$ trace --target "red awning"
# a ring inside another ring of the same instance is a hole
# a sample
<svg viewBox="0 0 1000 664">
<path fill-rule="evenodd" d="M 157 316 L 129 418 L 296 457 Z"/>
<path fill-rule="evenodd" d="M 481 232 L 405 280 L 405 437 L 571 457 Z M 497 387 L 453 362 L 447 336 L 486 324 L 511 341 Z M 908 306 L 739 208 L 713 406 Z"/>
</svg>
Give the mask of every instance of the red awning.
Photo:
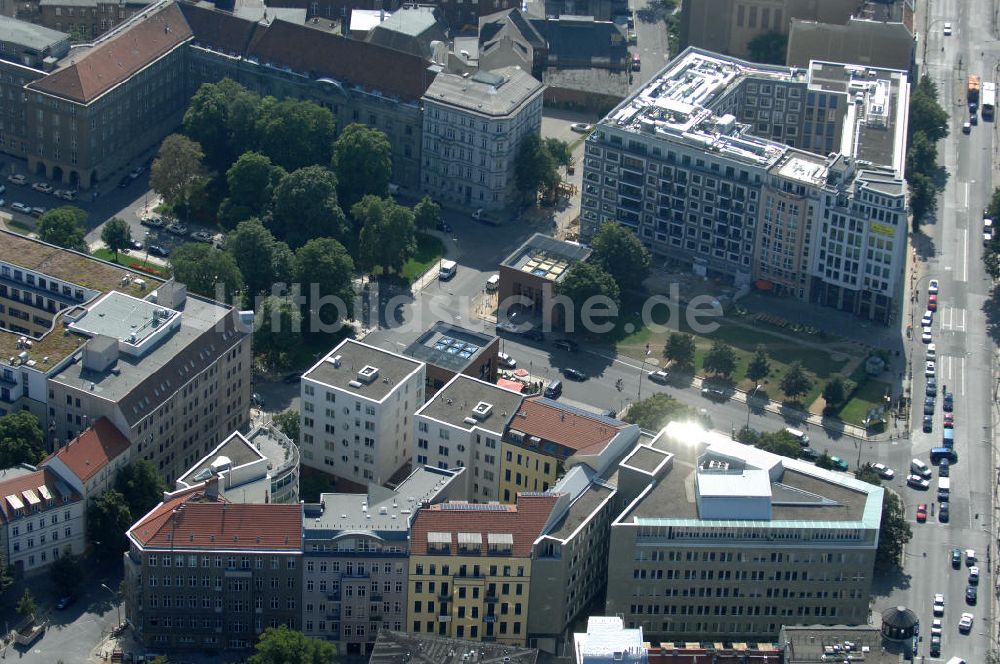
<svg viewBox="0 0 1000 664">
<path fill-rule="evenodd" d="M 501 378 L 497 380 L 497 385 L 501 387 L 509 389 L 520 393 L 523 390 L 524 386 L 521 382 Z"/>
<path fill-rule="evenodd" d="M 755 285 L 758 290 L 764 291 L 768 291 L 773 289 L 774 285 L 771 281 L 761 279 L 756 281 Z"/>
</svg>

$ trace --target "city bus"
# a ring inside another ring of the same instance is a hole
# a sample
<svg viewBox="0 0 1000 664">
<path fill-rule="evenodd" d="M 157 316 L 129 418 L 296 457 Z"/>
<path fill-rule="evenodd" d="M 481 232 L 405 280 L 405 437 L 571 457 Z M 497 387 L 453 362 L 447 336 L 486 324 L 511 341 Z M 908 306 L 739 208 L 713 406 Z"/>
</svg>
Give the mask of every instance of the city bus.
<svg viewBox="0 0 1000 664">
<path fill-rule="evenodd" d="M 992 121 L 994 116 L 995 103 L 996 99 L 996 85 L 992 82 L 984 82 L 982 86 L 981 97 L 981 111 L 983 119 L 987 121 Z"/>
</svg>

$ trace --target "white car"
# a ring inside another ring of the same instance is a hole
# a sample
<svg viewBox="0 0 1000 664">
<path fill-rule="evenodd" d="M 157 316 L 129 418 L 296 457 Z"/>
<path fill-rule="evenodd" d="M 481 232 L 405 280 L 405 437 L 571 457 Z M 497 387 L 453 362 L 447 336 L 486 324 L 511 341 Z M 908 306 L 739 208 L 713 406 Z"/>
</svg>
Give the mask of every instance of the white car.
<svg viewBox="0 0 1000 664">
<path fill-rule="evenodd" d="M 930 484 L 929 480 L 915 474 L 910 474 L 907 478 L 907 484 L 914 489 L 927 490 Z"/>
<path fill-rule="evenodd" d="M 921 325 L 925 327 L 931 326 L 933 321 L 933 312 L 930 310 L 926 310 L 921 320 Z"/>
<path fill-rule="evenodd" d="M 932 331 L 931 327 L 926 327 L 926 326 L 922 328 L 921 341 L 928 344 L 932 342 L 933 337 L 932 336 Z"/>
<path fill-rule="evenodd" d="M 975 549 L 965 549 L 965 556 L 966 566 L 970 567 L 975 566 L 977 561 Z"/>
<path fill-rule="evenodd" d="M 933 616 L 943 616 L 945 608 L 945 603 L 943 594 L 938 593 L 934 595 L 933 610 Z"/>
<path fill-rule="evenodd" d="M 966 612 L 962 614 L 958 627 L 960 632 L 966 634 L 970 632 L 973 625 L 974 619 L 974 614 Z"/>
<path fill-rule="evenodd" d="M 47 183 L 43 182 L 39 182 L 32 184 L 32 189 L 47 194 L 54 192 L 53 187 Z"/>
<path fill-rule="evenodd" d="M 936 360 L 936 344 L 930 343 L 926 349 L 926 356 L 928 360 Z"/>
<path fill-rule="evenodd" d="M 927 360 L 925 368 L 925 377 L 934 377 L 936 373 L 936 363 L 932 360 Z"/>
<path fill-rule="evenodd" d="M 936 279 L 931 279 L 928 284 L 928 294 L 937 294 L 939 291 L 939 281 Z"/>
<path fill-rule="evenodd" d="M 880 477 L 885 480 L 892 480 L 894 477 L 894 471 L 890 468 L 884 464 L 880 463 L 872 464 L 872 469 L 876 471 Z"/>
<path fill-rule="evenodd" d="M 498 353 L 498 360 L 501 366 L 511 369 L 516 368 L 517 364 L 515 359 L 509 355 L 501 352 L 502 353 Z"/>
<path fill-rule="evenodd" d="M 952 24 L 949 22 L 945 22 L 943 28 L 943 32 L 944 36 L 951 36 L 952 34 Z"/>
<path fill-rule="evenodd" d="M 7 181 L 13 184 L 18 185 L 23 185 L 27 183 L 27 179 L 24 175 L 20 174 L 12 174 L 7 177 Z"/>
<path fill-rule="evenodd" d="M 573 123 L 570 127 L 571 130 L 578 133 L 589 133 L 593 129 L 592 125 L 584 123 Z"/>
<path fill-rule="evenodd" d="M 935 635 L 940 636 L 943 631 L 942 620 L 937 618 L 932 620 L 931 631 L 931 635 L 933 636 Z"/>
<path fill-rule="evenodd" d="M 662 370 L 657 370 L 649 374 L 649 378 L 652 382 L 657 383 L 662 385 L 667 383 L 669 378 L 669 372 Z"/>
<path fill-rule="evenodd" d="M 11 205 L 11 209 L 16 212 L 19 212 L 25 214 L 30 214 L 31 210 L 30 206 L 24 204 L 19 202 L 13 202 Z"/>
<path fill-rule="evenodd" d="M 973 566 L 969 568 L 969 577 L 968 581 L 969 585 L 978 585 L 979 581 L 979 570 L 978 566 Z"/>
</svg>

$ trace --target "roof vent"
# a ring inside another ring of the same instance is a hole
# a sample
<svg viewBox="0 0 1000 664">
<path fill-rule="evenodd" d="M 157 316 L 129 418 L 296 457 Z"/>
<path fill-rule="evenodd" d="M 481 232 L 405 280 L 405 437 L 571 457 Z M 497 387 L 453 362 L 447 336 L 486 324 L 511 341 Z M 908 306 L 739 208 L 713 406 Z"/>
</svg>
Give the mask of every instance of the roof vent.
<svg viewBox="0 0 1000 664">
<path fill-rule="evenodd" d="M 492 404 L 483 401 L 479 401 L 473 410 L 474 415 L 477 419 L 482 420 L 486 419 L 491 413 L 493 408 Z"/>
<path fill-rule="evenodd" d="M 332 358 L 332 362 L 335 368 L 339 368 L 341 367 L 342 359 L 342 355 L 338 354 Z"/>
<path fill-rule="evenodd" d="M 478 421 L 476 417 L 468 417 L 464 418 L 463 422 L 468 425 L 473 425 L 477 424 Z"/>
<path fill-rule="evenodd" d="M 353 381 L 349 381 L 348 386 L 357 389 L 362 387 L 363 385 L 362 383 L 356 380 L 351 380 Z"/>
<path fill-rule="evenodd" d="M 379 370 L 377 367 L 369 365 L 365 365 L 362 369 L 358 371 L 357 377 L 359 381 L 366 384 L 370 384 L 378 378 L 379 374 Z"/>
</svg>

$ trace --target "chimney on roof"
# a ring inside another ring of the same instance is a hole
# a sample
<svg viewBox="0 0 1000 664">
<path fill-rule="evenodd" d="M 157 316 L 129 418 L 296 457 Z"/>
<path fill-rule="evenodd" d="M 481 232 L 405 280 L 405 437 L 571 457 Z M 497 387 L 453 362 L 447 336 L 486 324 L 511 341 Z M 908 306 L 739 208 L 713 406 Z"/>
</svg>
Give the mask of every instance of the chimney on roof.
<svg viewBox="0 0 1000 664">
<path fill-rule="evenodd" d="M 205 490 L 205 494 L 206 498 L 215 501 L 219 499 L 219 479 L 217 475 L 213 475 L 206 481 Z"/>
</svg>

